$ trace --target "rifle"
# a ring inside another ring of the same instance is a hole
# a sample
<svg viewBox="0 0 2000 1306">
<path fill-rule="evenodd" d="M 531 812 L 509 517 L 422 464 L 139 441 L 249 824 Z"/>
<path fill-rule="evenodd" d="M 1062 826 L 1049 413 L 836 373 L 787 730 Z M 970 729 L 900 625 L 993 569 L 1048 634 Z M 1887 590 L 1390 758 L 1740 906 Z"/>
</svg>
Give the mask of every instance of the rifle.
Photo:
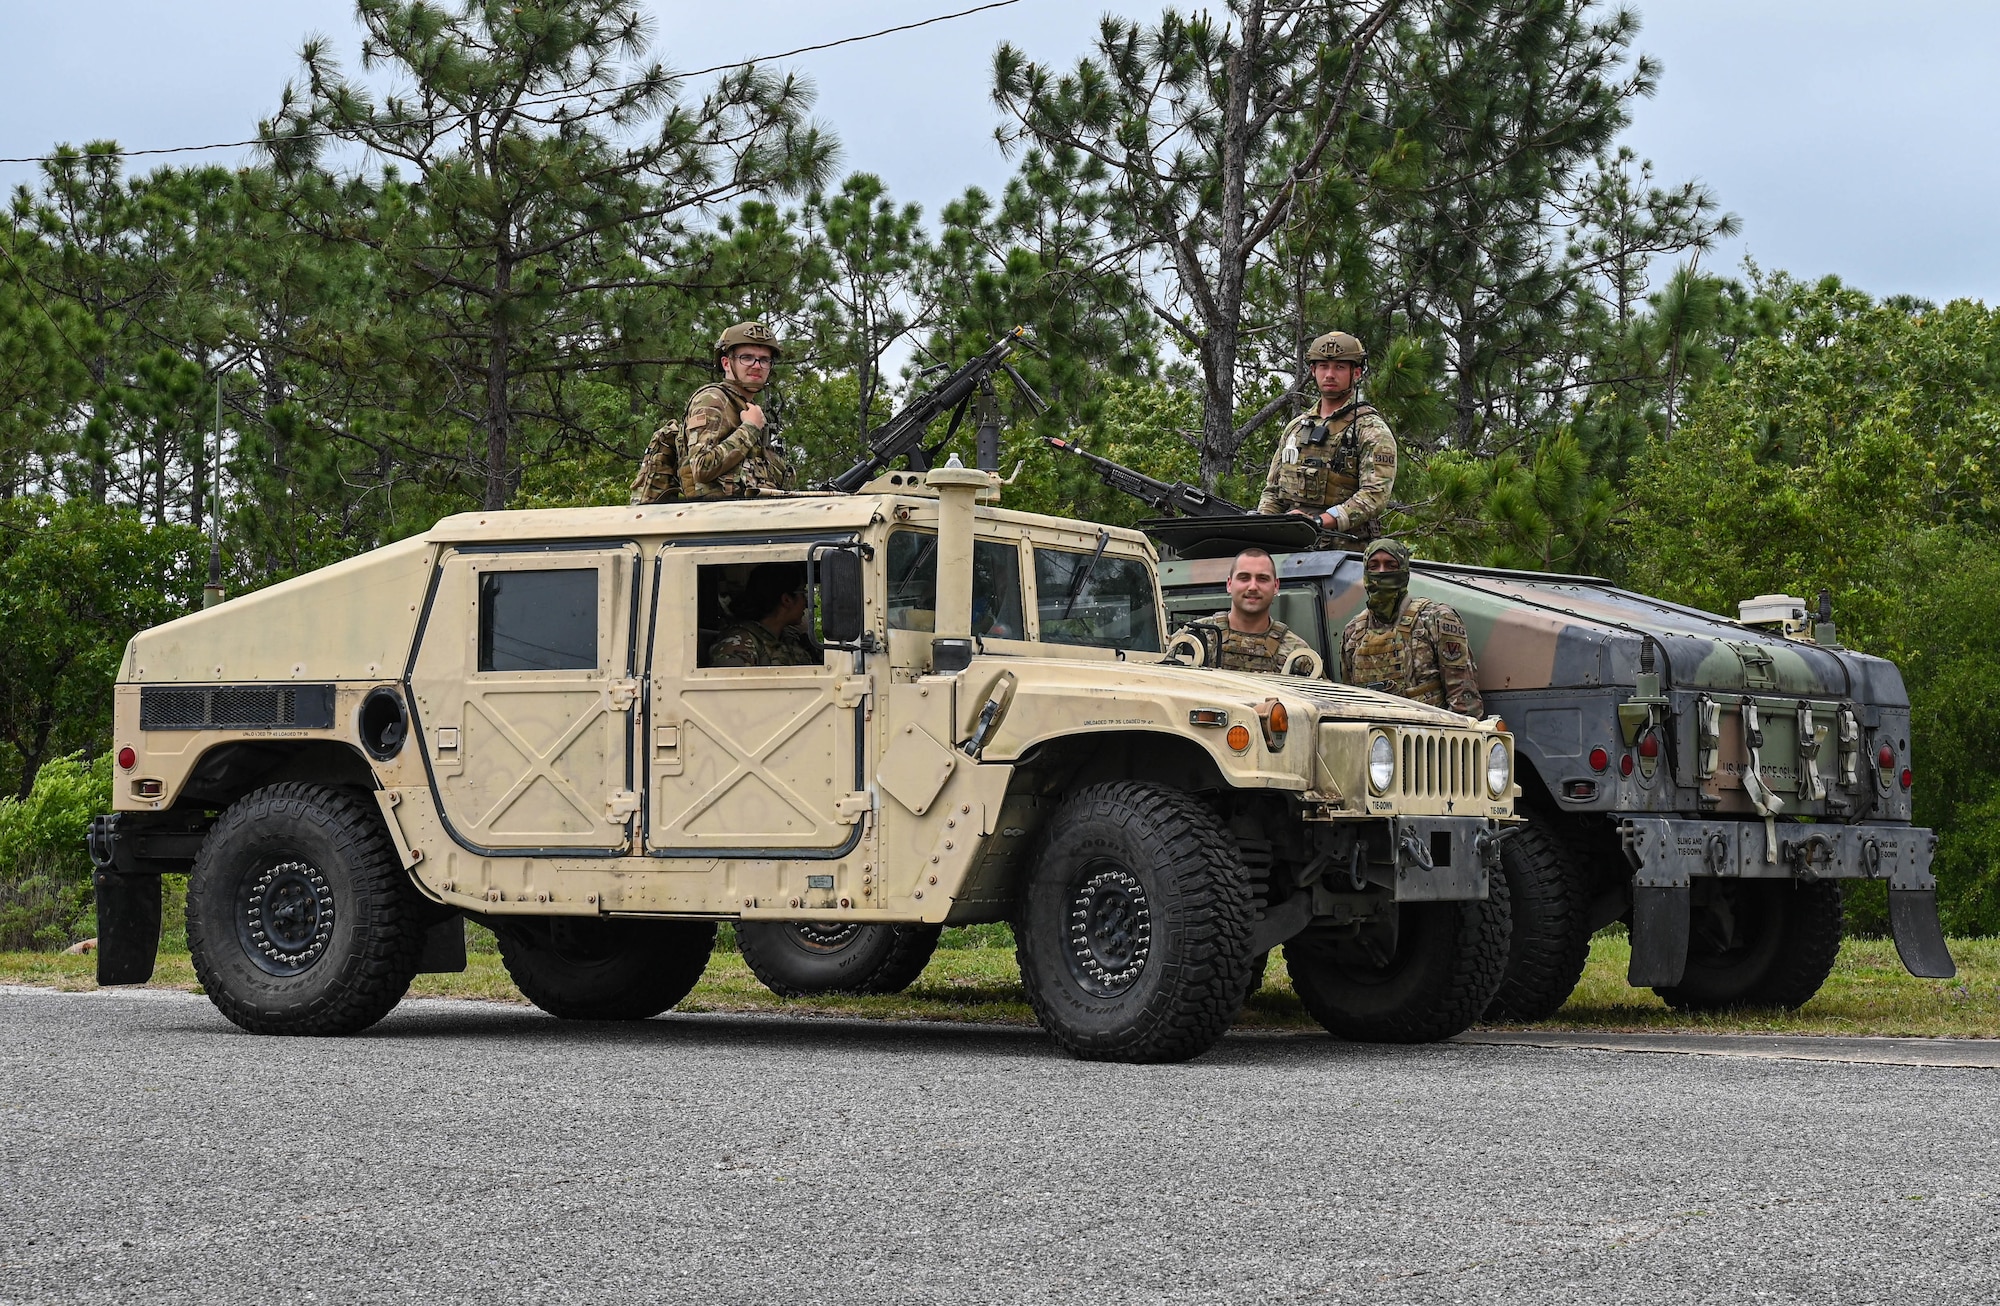
<svg viewBox="0 0 2000 1306">
<path fill-rule="evenodd" d="M 997 400 L 993 394 L 992 373 L 1003 370 L 1037 414 L 1047 406 L 1006 359 L 1030 332 L 1025 325 L 1008 332 L 981 354 L 957 368 L 931 388 L 916 397 L 868 435 L 870 455 L 827 483 L 828 488 L 845 493 L 855 493 L 898 457 L 909 456 L 913 469 L 925 470 L 937 451 L 955 435 L 971 402 L 978 397 L 984 411 L 997 412 Z M 949 410 L 953 419 L 942 441 L 927 449 L 923 441 L 930 423 Z"/>
<path fill-rule="evenodd" d="M 1082 449 L 1075 442 L 1052 436 L 1043 436 L 1044 440 L 1055 449 L 1072 454 L 1086 461 L 1104 484 L 1113 489 L 1133 496 L 1158 511 L 1191 517 L 1222 518 L 1256 515 L 1250 510 L 1183 482 L 1162 481 Z"/>
</svg>

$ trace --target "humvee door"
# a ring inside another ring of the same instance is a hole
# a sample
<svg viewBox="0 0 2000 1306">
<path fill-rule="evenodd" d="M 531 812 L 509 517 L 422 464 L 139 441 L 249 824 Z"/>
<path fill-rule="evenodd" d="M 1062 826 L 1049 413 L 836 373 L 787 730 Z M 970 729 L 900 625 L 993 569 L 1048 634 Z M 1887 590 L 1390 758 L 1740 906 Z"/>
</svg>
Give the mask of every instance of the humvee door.
<svg viewBox="0 0 2000 1306">
<path fill-rule="evenodd" d="M 759 855 L 805 857 L 836 855 L 855 844 L 867 802 L 857 753 L 866 682 L 852 675 L 849 655 L 837 653 L 812 666 L 708 666 L 707 649 L 733 614 L 721 609 L 757 563 L 805 561 L 806 543 L 766 545 L 669 546 L 662 550 L 649 658 L 650 704 L 645 738 L 648 784 L 647 851 L 658 856 Z"/>
<path fill-rule="evenodd" d="M 601 545 L 445 552 L 409 679 L 430 774 L 446 818 L 458 842 L 476 851 L 621 850 L 630 845 L 630 822 L 636 810 L 631 759 L 638 682 L 633 677 L 633 631 L 639 557 L 636 545 Z"/>
</svg>

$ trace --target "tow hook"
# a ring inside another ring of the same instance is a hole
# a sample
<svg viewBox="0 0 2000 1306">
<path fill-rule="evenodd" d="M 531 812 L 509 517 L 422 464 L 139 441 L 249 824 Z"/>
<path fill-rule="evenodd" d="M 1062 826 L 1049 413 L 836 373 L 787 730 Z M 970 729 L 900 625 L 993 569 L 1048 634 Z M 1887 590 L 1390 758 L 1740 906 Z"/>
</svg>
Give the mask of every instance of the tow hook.
<svg viewBox="0 0 2000 1306">
<path fill-rule="evenodd" d="M 1495 830 L 1481 831 L 1474 836 L 1474 849 L 1482 866 L 1491 871 L 1501 870 L 1503 845 L 1505 841 L 1519 833 L 1523 826 L 1508 826 Z"/>
</svg>

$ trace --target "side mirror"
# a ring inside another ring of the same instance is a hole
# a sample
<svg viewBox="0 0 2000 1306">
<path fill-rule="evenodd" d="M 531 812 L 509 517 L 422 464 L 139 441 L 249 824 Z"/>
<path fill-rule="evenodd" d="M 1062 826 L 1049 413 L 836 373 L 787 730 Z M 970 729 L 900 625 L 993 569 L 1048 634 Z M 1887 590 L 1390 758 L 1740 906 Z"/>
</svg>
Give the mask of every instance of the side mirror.
<svg viewBox="0 0 2000 1306">
<path fill-rule="evenodd" d="M 859 641 L 865 629 L 863 558 L 857 549 L 833 548 L 817 555 L 817 597 L 820 619 L 820 638 L 828 645 L 851 645 Z"/>
</svg>

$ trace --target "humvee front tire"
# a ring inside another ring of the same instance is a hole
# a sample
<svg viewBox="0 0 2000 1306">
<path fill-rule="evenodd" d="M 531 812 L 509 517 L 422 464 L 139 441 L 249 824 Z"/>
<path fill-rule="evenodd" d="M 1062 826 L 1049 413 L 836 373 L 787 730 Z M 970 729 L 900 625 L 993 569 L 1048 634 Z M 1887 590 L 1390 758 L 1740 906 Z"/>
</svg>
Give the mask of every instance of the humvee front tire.
<svg viewBox="0 0 2000 1306">
<path fill-rule="evenodd" d="M 1245 999 L 1249 973 L 1246 952 L 1253 913 L 1244 866 L 1234 844 L 1213 813 L 1183 792 L 1155 783 L 1120 781 L 1091 786 L 1067 800 L 1049 820 L 1042 833 L 1017 934 L 1017 956 L 1027 993 L 1041 1025 L 1070 1053 L 1082 1059 L 1142 1063 L 1186 1060 L 1207 1050 L 1225 1033 Z"/>
<path fill-rule="evenodd" d="M 254 1034 L 345 1035 L 369 1027 L 395 1007 L 417 972 L 427 922 L 425 908 L 393 850 L 378 812 L 358 793 L 301 783 L 285 783 L 252 792 L 228 808 L 205 838 L 189 881 L 187 939 L 195 973 L 214 1005 L 231 1021 Z"/>
<path fill-rule="evenodd" d="M 916 980 L 927 966 L 943 930 L 941 925 L 834 924 L 825 925 L 784 922 L 738 922 L 735 931 L 744 960 L 760 982 L 782 997 L 800 997 L 826 993 L 886 994 L 900 992 Z"/>
<path fill-rule="evenodd" d="M 1795 1009 L 1805 1004 L 1822 986 L 1836 959 L 1843 931 L 1842 893 L 1836 881 L 1705 879 L 1695 880 L 1697 899 L 1691 906 L 1688 965 L 1679 984 L 1654 989 L 1669 1006 L 1682 1011 L 1715 1011 L 1747 1007 Z"/>
<path fill-rule="evenodd" d="M 549 917 L 490 920 L 504 965 L 517 987 L 538 1008 L 561 1019 L 597 1021 L 645 1020 L 675 1006 L 692 990 L 706 968 L 716 933 L 713 921 Z"/>
<path fill-rule="evenodd" d="M 1533 1022 L 1547 1019 L 1562 1007 L 1583 973 L 1590 947 L 1581 879 L 1566 848 L 1543 821 L 1535 818 L 1501 843 L 1501 860 L 1509 897 L 1510 933 L 1504 977 L 1482 1016 L 1488 1022 Z"/>
<path fill-rule="evenodd" d="M 1481 1016 L 1501 981 L 1507 960 L 1510 912 L 1505 876 L 1491 875 L 1486 901 L 1407 902 L 1398 904 L 1394 947 L 1386 958 L 1374 956 L 1356 940 L 1303 934 L 1286 943 L 1286 960 L 1295 990 L 1310 1014 L 1333 1035 L 1355 1042 L 1418 1043 L 1442 1040 L 1465 1030 Z"/>
</svg>

